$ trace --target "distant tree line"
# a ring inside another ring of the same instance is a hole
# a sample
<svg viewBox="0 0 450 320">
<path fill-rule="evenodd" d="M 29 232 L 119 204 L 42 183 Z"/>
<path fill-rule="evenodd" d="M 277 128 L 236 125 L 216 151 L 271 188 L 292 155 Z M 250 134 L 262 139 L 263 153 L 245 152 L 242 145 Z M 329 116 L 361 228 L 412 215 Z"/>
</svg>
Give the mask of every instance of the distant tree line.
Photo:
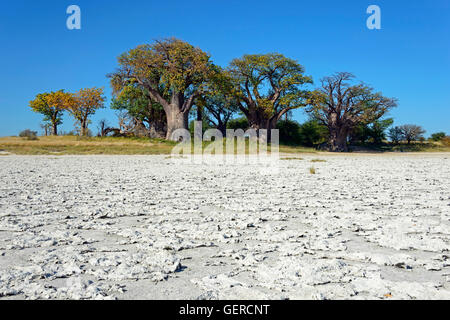
<svg viewBox="0 0 450 320">
<path fill-rule="evenodd" d="M 313 82 L 312 77 L 305 74 L 305 68 L 296 61 L 278 53 L 245 55 L 240 58 L 233 59 L 226 69 L 215 65 L 208 54 L 186 42 L 175 38 L 169 38 L 138 46 L 118 56 L 118 68 L 108 76 L 113 92 L 110 108 L 118 112 L 119 127 L 110 127 L 104 119 L 98 125 L 99 135 L 131 135 L 173 139 L 172 134 L 176 129 L 193 129 L 188 120 L 203 121 L 203 128 L 217 128 L 225 135 L 226 129 L 267 129 L 270 138 L 270 129 L 280 129 L 281 143 L 319 147 L 333 151 L 348 151 L 350 144 L 381 144 L 389 136 L 394 143 L 420 140 L 424 132 L 420 127 L 411 125 L 393 127 L 386 133 L 387 129 L 393 125 L 393 118 L 384 118 L 391 109 L 397 106 L 397 100 L 383 95 L 364 83 L 356 81 L 351 73 L 342 72 L 323 78 L 319 87 L 315 89 L 309 88 Z M 43 114 L 45 122 L 42 127 L 45 132 L 57 135 L 64 111 L 70 113 L 76 121 L 79 135 L 87 135 L 91 115 L 104 106 L 103 89 L 92 88 L 73 93 L 61 91 L 39 94 L 30 104 L 32 110 Z M 302 125 L 290 119 L 292 110 L 303 108 L 310 118 Z M 431 136 L 436 141 L 445 137 L 445 132 Z"/>
</svg>

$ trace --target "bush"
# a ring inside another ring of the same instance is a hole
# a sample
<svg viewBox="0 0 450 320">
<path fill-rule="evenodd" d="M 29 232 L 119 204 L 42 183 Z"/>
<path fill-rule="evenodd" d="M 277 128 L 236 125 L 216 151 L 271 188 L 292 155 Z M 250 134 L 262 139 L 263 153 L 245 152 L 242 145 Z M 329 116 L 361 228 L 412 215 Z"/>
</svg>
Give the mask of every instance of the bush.
<svg viewBox="0 0 450 320">
<path fill-rule="evenodd" d="M 300 144 L 309 147 L 317 146 L 327 141 L 329 136 L 328 129 L 314 120 L 310 120 L 302 124 L 299 129 L 300 140 Z"/>
<path fill-rule="evenodd" d="M 444 146 L 449 147 L 450 147 L 450 136 L 447 136 L 443 138 L 442 137 L 441 141 Z"/>
<path fill-rule="evenodd" d="M 19 137 L 26 138 L 28 140 L 38 140 L 37 133 L 36 131 L 32 131 L 28 129 L 26 129 L 19 133 Z"/>
<path fill-rule="evenodd" d="M 436 141 L 441 141 L 442 139 L 446 137 L 446 133 L 444 132 L 440 132 L 432 134 L 429 140 L 435 141 L 438 142 Z"/>
<path fill-rule="evenodd" d="M 249 128 L 249 124 L 247 118 L 245 117 L 241 117 L 239 118 L 233 119 L 228 121 L 227 128 L 228 129 L 234 129 L 232 130 L 242 129 L 245 131 Z"/>
<path fill-rule="evenodd" d="M 297 145 L 301 144 L 300 126 L 298 122 L 290 120 L 284 120 L 278 122 L 276 127 L 279 131 L 279 133 L 280 143 L 288 145 Z"/>
</svg>

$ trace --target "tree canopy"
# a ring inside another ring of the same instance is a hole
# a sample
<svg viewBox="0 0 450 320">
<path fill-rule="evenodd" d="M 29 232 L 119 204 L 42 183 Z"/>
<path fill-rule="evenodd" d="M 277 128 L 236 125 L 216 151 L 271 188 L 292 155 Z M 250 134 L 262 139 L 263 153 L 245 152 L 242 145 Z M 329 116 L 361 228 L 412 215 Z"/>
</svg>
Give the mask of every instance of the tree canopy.
<svg viewBox="0 0 450 320">
<path fill-rule="evenodd" d="M 79 122 L 80 126 L 80 135 L 85 136 L 87 132 L 89 116 L 93 115 L 99 108 L 104 108 L 104 104 L 105 98 L 103 95 L 103 88 L 98 88 L 94 87 L 92 88 L 87 88 L 79 90 L 78 92 L 72 95 L 73 98 L 69 104 L 68 109 L 75 119 Z"/>
<path fill-rule="evenodd" d="M 149 96 L 163 107 L 166 114 L 168 123 L 167 138 L 170 139 L 174 130 L 181 128 L 187 129 L 188 114 L 193 105 L 196 98 L 200 96 L 210 75 L 212 63 L 208 54 L 184 41 L 174 38 L 158 40 L 151 44 L 141 45 L 121 55 L 118 59 L 119 67 L 114 74 L 109 75 L 114 93 L 118 94 L 125 86 L 132 84 L 147 90 Z"/>
<path fill-rule="evenodd" d="M 287 112 L 307 105 L 307 91 L 302 87 L 306 84 L 312 83 L 312 78 L 304 75 L 304 68 L 297 61 L 287 58 L 281 54 L 273 53 L 271 54 L 263 54 L 245 55 L 241 58 L 233 60 L 228 69 L 233 81 L 234 87 L 233 93 L 237 100 L 240 110 L 245 114 L 249 121 L 250 126 L 255 129 L 273 129 L 280 118 Z"/>
<path fill-rule="evenodd" d="M 321 87 L 311 92 L 309 96 L 309 104 L 307 111 L 312 117 L 320 122 L 328 128 L 330 136 L 329 143 L 329 147 L 331 151 L 347 151 L 347 143 L 348 137 L 353 128 L 361 124 L 369 124 L 374 122 L 384 116 L 389 110 L 397 105 L 396 99 L 384 97 L 381 93 L 374 92 L 372 88 L 362 83 L 357 84 L 353 84 L 354 76 L 349 73 L 341 72 L 325 78 L 321 82 Z"/>
<path fill-rule="evenodd" d="M 57 136 L 58 132 L 57 128 L 62 122 L 62 116 L 64 111 L 68 109 L 73 102 L 73 96 L 69 93 L 65 93 L 64 90 L 59 90 L 59 91 L 47 93 L 38 94 L 34 100 L 30 101 L 29 105 L 34 112 L 40 113 L 44 115 L 44 121 L 51 123 L 52 127 L 52 134 Z"/>
</svg>

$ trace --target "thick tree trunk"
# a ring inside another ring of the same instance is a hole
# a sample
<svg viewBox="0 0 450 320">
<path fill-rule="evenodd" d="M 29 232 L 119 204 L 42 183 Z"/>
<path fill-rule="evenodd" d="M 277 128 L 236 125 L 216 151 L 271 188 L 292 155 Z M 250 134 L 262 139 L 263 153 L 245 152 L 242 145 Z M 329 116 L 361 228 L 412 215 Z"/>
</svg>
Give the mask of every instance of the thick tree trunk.
<svg viewBox="0 0 450 320">
<path fill-rule="evenodd" d="M 347 140 L 348 138 L 348 130 L 344 129 L 339 129 L 335 128 L 337 129 L 331 129 L 330 131 L 329 148 L 331 152 L 347 152 L 348 150 Z"/>
<path fill-rule="evenodd" d="M 166 139 L 169 140 L 176 140 L 178 139 L 173 139 L 172 136 L 173 132 L 178 129 L 183 129 L 188 130 L 188 119 L 189 111 L 183 113 L 177 105 L 172 104 L 165 108 L 167 119 L 167 130 Z"/>
<path fill-rule="evenodd" d="M 57 136 L 58 134 L 57 126 L 59 126 L 55 123 L 53 123 L 52 126 L 52 135 Z"/>
<path fill-rule="evenodd" d="M 87 121 L 82 121 L 81 123 L 80 132 L 80 136 L 86 136 L 87 134 Z"/>
</svg>

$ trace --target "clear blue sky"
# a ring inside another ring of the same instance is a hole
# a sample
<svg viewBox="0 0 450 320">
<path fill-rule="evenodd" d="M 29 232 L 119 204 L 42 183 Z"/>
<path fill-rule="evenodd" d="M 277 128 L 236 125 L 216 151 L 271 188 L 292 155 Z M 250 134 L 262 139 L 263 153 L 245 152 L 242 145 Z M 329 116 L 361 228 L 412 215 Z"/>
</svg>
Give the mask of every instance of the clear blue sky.
<svg viewBox="0 0 450 320">
<path fill-rule="evenodd" d="M 211 54 L 215 63 L 225 67 L 232 58 L 249 53 L 279 52 L 299 61 L 318 84 L 320 78 L 337 71 L 349 71 L 387 96 L 397 97 L 400 103 L 398 108 L 391 113 L 397 124 L 413 123 L 421 125 L 430 133 L 443 130 L 450 134 L 450 0 L 417 1 L 389 0 L 304 1 L 300 0 L 257 1 L 249 0 L 168 1 L 136 0 L 121 1 L 107 0 L 45 0 L 41 1 L 5 0 L 0 5 L 0 136 L 17 135 L 20 130 L 27 128 L 38 130 L 42 116 L 29 111 L 28 102 L 38 93 L 63 89 L 73 92 L 83 87 L 104 86 L 109 99 L 110 89 L 106 74 L 115 70 L 117 56 L 124 51 L 157 38 L 175 36 L 200 47 Z M 82 29 L 70 31 L 66 27 L 66 8 L 73 3 L 81 7 L 82 13 Z M 366 26 L 366 8 L 373 3 L 380 6 L 382 14 L 382 30 L 368 30 Z M 96 132 L 96 121 L 106 117 L 111 125 L 117 123 L 115 113 L 106 109 L 100 111 L 93 119 L 92 130 Z M 72 131 L 73 120 L 66 116 L 61 130 Z M 301 122 L 305 118 L 302 111 L 295 111 L 294 117 Z"/>
</svg>

